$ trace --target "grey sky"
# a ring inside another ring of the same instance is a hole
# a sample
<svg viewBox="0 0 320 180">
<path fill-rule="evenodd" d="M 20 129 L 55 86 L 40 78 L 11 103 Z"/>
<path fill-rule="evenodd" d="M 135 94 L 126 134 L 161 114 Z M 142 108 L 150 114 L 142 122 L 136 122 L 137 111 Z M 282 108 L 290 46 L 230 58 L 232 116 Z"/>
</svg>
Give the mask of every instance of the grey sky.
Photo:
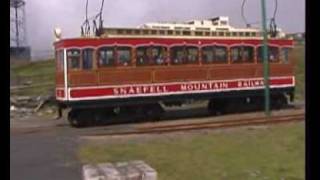
<svg viewBox="0 0 320 180">
<path fill-rule="evenodd" d="M 136 26 L 147 22 L 166 21 L 178 21 L 209 18 L 217 16 L 230 16 L 231 25 L 238 27 L 242 27 L 245 25 L 241 17 L 241 6 L 242 0 L 150 0 L 105 0 L 104 10 L 103 13 L 105 26 Z M 26 0 L 27 29 L 28 33 L 28 41 L 34 50 L 45 50 L 52 49 L 53 35 L 53 31 L 54 27 L 61 27 L 62 31 L 63 37 L 78 37 L 80 34 L 80 25 L 83 23 L 85 15 L 85 6 L 86 0 Z M 278 0 L 277 25 L 286 32 L 304 32 L 305 26 L 305 1 L 301 0 Z M 249 22 L 255 22 L 260 21 L 260 0 L 248 0 L 245 9 L 245 14 Z M 89 0 L 89 17 L 95 14 L 99 11 L 101 0 Z M 272 16 L 274 8 L 274 0 L 266 0 L 267 4 L 267 12 L 268 18 Z"/>
</svg>

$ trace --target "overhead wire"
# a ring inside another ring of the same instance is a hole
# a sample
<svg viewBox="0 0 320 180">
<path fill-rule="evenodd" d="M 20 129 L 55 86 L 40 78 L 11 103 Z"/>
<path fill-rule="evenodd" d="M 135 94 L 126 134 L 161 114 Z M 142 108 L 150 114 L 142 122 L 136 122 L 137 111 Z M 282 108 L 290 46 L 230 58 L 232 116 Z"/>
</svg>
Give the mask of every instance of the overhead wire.
<svg viewBox="0 0 320 180">
<path fill-rule="evenodd" d="M 247 20 L 244 14 L 244 8 L 246 1 L 247 0 L 243 0 L 242 3 L 241 10 L 241 14 L 242 18 L 246 25 L 246 27 L 250 27 L 250 25 Z"/>
<path fill-rule="evenodd" d="M 102 16 L 104 4 L 104 0 L 102 0 L 101 6 L 99 12 L 95 15 L 88 18 L 88 8 L 89 0 L 86 0 L 85 13 L 85 20 L 81 26 L 81 34 L 84 36 L 89 36 L 90 34 L 90 22 L 92 19 L 93 26 L 92 31 L 97 35 L 102 32 L 103 25 L 103 21 Z M 98 18 L 98 27 L 96 21 Z"/>
<path fill-rule="evenodd" d="M 277 28 L 276 21 L 276 17 L 278 6 L 278 2 L 279 1 L 275 0 L 275 7 L 274 11 L 273 16 L 270 21 L 270 26 L 269 24 L 270 28 L 270 33 L 271 37 L 273 37 L 277 36 Z"/>
<path fill-rule="evenodd" d="M 272 18 L 268 18 L 267 20 L 270 20 L 269 29 L 269 35 L 270 33 L 271 37 L 273 37 L 277 36 L 278 31 L 277 33 L 276 17 L 278 9 L 278 0 L 273 1 L 275 2 L 275 7 L 274 9 Z M 243 20 L 246 25 L 247 28 L 251 27 L 251 25 L 260 23 L 260 21 L 259 21 L 252 23 L 248 23 L 248 22 L 245 16 L 244 11 L 245 5 L 247 1 L 245 0 L 242 1 L 241 10 L 241 15 Z"/>
</svg>

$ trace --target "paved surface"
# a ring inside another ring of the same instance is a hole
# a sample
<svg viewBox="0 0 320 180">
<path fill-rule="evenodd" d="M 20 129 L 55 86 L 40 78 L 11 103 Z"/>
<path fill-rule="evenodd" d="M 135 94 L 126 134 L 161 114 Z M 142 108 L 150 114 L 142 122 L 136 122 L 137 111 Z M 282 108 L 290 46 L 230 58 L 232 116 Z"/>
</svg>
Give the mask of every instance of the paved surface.
<svg viewBox="0 0 320 180">
<path fill-rule="evenodd" d="M 42 131 L 28 134 L 24 133 L 10 133 L 11 137 L 10 144 L 10 176 L 12 180 L 24 180 L 28 179 L 33 180 L 77 180 L 81 179 L 81 166 L 77 160 L 76 156 L 77 138 L 61 131 L 55 130 L 48 131 Z"/>
</svg>

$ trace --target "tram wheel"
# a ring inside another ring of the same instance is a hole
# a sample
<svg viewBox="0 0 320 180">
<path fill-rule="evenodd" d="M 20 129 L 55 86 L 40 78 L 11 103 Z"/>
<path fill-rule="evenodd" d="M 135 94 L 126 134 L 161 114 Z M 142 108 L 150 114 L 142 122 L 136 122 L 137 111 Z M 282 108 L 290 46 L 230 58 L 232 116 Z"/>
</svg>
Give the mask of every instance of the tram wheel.
<svg viewBox="0 0 320 180">
<path fill-rule="evenodd" d="M 208 110 L 211 115 L 220 115 L 225 113 L 226 111 L 225 112 L 226 108 L 225 110 L 226 106 L 226 102 L 223 102 L 225 101 L 219 99 L 219 100 L 217 99 L 215 100 L 210 100 L 208 104 Z"/>
<path fill-rule="evenodd" d="M 288 101 L 286 97 L 282 94 L 280 95 L 276 95 L 272 96 L 271 103 L 271 105 L 273 109 L 277 109 L 278 110 L 282 108 L 288 104 Z"/>
<path fill-rule="evenodd" d="M 162 108 L 160 104 L 148 104 L 150 105 L 146 105 L 142 108 L 144 109 L 143 111 L 146 118 L 153 120 L 160 120 L 162 114 L 165 112 L 163 108 Z"/>
<path fill-rule="evenodd" d="M 74 127 L 78 127 L 76 128 L 83 127 L 87 126 L 89 121 L 88 116 L 90 113 L 86 112 L 88 111 L 77 109 L 73 109 L 75 110 L 71 110 L 68 115 L 68 120 L 71 126 Z"/>
</svg>

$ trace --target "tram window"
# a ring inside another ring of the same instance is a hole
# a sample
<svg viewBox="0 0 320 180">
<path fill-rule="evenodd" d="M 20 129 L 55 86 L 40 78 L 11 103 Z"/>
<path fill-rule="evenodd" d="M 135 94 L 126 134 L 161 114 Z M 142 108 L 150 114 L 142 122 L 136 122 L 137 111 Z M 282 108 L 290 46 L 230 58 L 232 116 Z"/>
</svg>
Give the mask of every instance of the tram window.
<svg viewBox="0 0 320 180">
<path fill-rule="evenodd" d="M 93 59 L 93 54 L 94 50 L 92 49 L 84 49 L 82 52 L 82 69 L 89 70 L 87 69 L 92 69 Z"/>
<path fill-rule="evenodd" d="M 231 47 L 231 62 L 233 63 L 237 63 L 241 62 L 242 59 L 241 54 L 241 47 L 239 46 L 235 47 Z"/>
<path fill-rule="evenodd" d="M 197 31 L 195 33 L 196 36 L 202 36 L 203 34 L 203 32 Z"/>
<path fill-rule="evenodd" d="M 282 63 L 284 64 L 288 64 L 289 62 L 289 54 L 291 50 L 291 48 L 283 48 L 282 47 L 281 52 L 280 58 Z"/>
<path fill-rule="evenodd" d="M 148 30 L 143 30 L 143 34 L 147 34 L 145 35 L 149 34 L 149 31 Z"/>
<path fill-rule="evenodd" d="M 189 31 L 183 31 L 183 35 L 191 35 L 191 32 Z"/>
<path fill-rule="evenodd" d="M 126 30 L 126 34 L 132 34 L 132 30 Z"/>
<path fill-rule="evenodd" d="M 171 59 L 173 64 L 192 64 L 197 63 L 198 57 L 198 49 L 197 47 L 187 46 L 177 46 L 171 48 Z"/>
<path fill-rule="evenodd" d="M 208 47 L 203 47 L 202 50 L 202 59 L 203 63 L 212 63 L 214 60 L 214 46 L 206 46 Z"/>
<path fill-rule="evenodd" d="M 220 36 L 224 36 L 224 32 L 219 32 L 218 35 Z"/>
<path fill-rule="evenodd" d="M 117 30 L 118 35 L 119 34 L 123 34 L 123 30 Z"/>
<path fill-rule="evenodd" d="M 268 58 L 269 62 L 279 62 L 279 48 L 277 47 L 272 46 L 268 46 Z M 260 47 L 259 45 L 258 50 L 257 56 L 258 62 L 262 62 L 263 58 L 262 59 L 263 53 L 263 49 L 261 45 Z"/>
<path fill-rule="evenodd" d="M 156 34 L 158 32 L 155 30 L 151 30 L 151 34 Z"/>
<path fill-rule="evenodd" d="M 184 63 L 192 64 L 197 63 L 198 57 L 198 48 L 194 47 L 186 47 L 187 56 L 186 60 L 187 58 L 187 62 Z"/>
<path fill-rule="evenodd" d="M 173 31 L 172 30 L 168 30 L 167 33 L 168 35 L 172 35 L 173 33 Z"/>
<path fill-rule="evenodd" d="M 217 33 L 216 32 L 212 32 L 212 36 L 217 36 Z"/>
<path fill-rule="evenodd" d="M 226 32 L 226 36 L 230 36 L 230 32 Z"/>
<path fill-rule="evenodd" d="M 206 37 L 207 36 L 210 36 L 210 32 L 205 32 Z"/>
<path fill-rule="evenodd" d="M 244 36 L 244 33 L 243 32 L 239 32 L 239 36 Z"/>
<path fill-rule="evenodd" d="M 237 32 L 232 32 L 232 36 L 237 36 Z"/>
<path fill-rule="evenodd" d="M 231 59 L 232 63 L 247 62 L 253 62 L 254 58 L 254 48 L 250 46 L 238 46 L 236 47 L 232 47 L 231 50 Z"/>
<path fill-rule="evenodd" d="M 241 59 L 245 62 L 253 62 L 254 60 L 254 48 L 250 46 L 243 46 L 242 49 L 242 58 L 244 59 Z"/>
<path fill-rule="evenodd" d="M 129 47 L 118 47 L 117 50 L 118 64 L 124 66 L 126 66 L 130 65 L 131 59 L 131 48 Z"/>
<path fill-rule="evenodd" d="M 112 47 L 103 47 L 105 48 L 100 48 L 98 51 L 98 63 L 99 67 L 104 67 L 113 66 L 115 63 L 115 55 L 114 48 Z"/>
<path fill-rule="evenodd" d="M 137 65 L 146 65 L 147 63 L 147 55 L 146 50 L 147 52 L 147 47 L 138 47 L 136 51 L 136 56 L 137 60 L 136 61 Z"/>
<path fill-rule="evenodd" d="M 215 58 L 217 62 L 225 62 L 226 64 L 227 60 L 227 48 L 222 46 L 216 46 L 215 49 Z"/>
<path fill-rule="evenodd" d="M 68 68 L 71 69 L 80 69 L 80 50 L 76 49 L 70 49 L 72 50 L 68 50 L 67 52 Z"/>
<path fill-rule="evenodd" d="M 134 30 L 134 33 L 138 35 L 140 34 L 140 30 Z"/>
<path fill-rule="evenodd" d="M 250 32 L 245 32 L 245 36 L 250 36 Z"/>
<path fill-rule="evenodd" d="M 170 53 L 171 53 L 171 57 L 170 55 L 173 64 L 182 64 L 185 60 L 185 56 L 184 47 L 182 46 L 178 46 L 176 47 L 172 47 Z"/>
<path fill-rule="evenodd" d="M 165 31 L 164 30 L 160 30 L 159 33 L 160 35 L 164 35 L 165 33 Z"/>
<path fill-rule="evenodd" d="M 182 33 L 179 31 L 175 31 L 176 36 L 177 35 L 180 35 Z"/>
<path fill-rule="evenodd" d="M 166 48 L 161 46 L 147 46 L 143 47 L 138 47 L 137 50 L 137 64 L 138 66 L 147 65 L 164 65 L 166 62 Z"/>
</svg>

